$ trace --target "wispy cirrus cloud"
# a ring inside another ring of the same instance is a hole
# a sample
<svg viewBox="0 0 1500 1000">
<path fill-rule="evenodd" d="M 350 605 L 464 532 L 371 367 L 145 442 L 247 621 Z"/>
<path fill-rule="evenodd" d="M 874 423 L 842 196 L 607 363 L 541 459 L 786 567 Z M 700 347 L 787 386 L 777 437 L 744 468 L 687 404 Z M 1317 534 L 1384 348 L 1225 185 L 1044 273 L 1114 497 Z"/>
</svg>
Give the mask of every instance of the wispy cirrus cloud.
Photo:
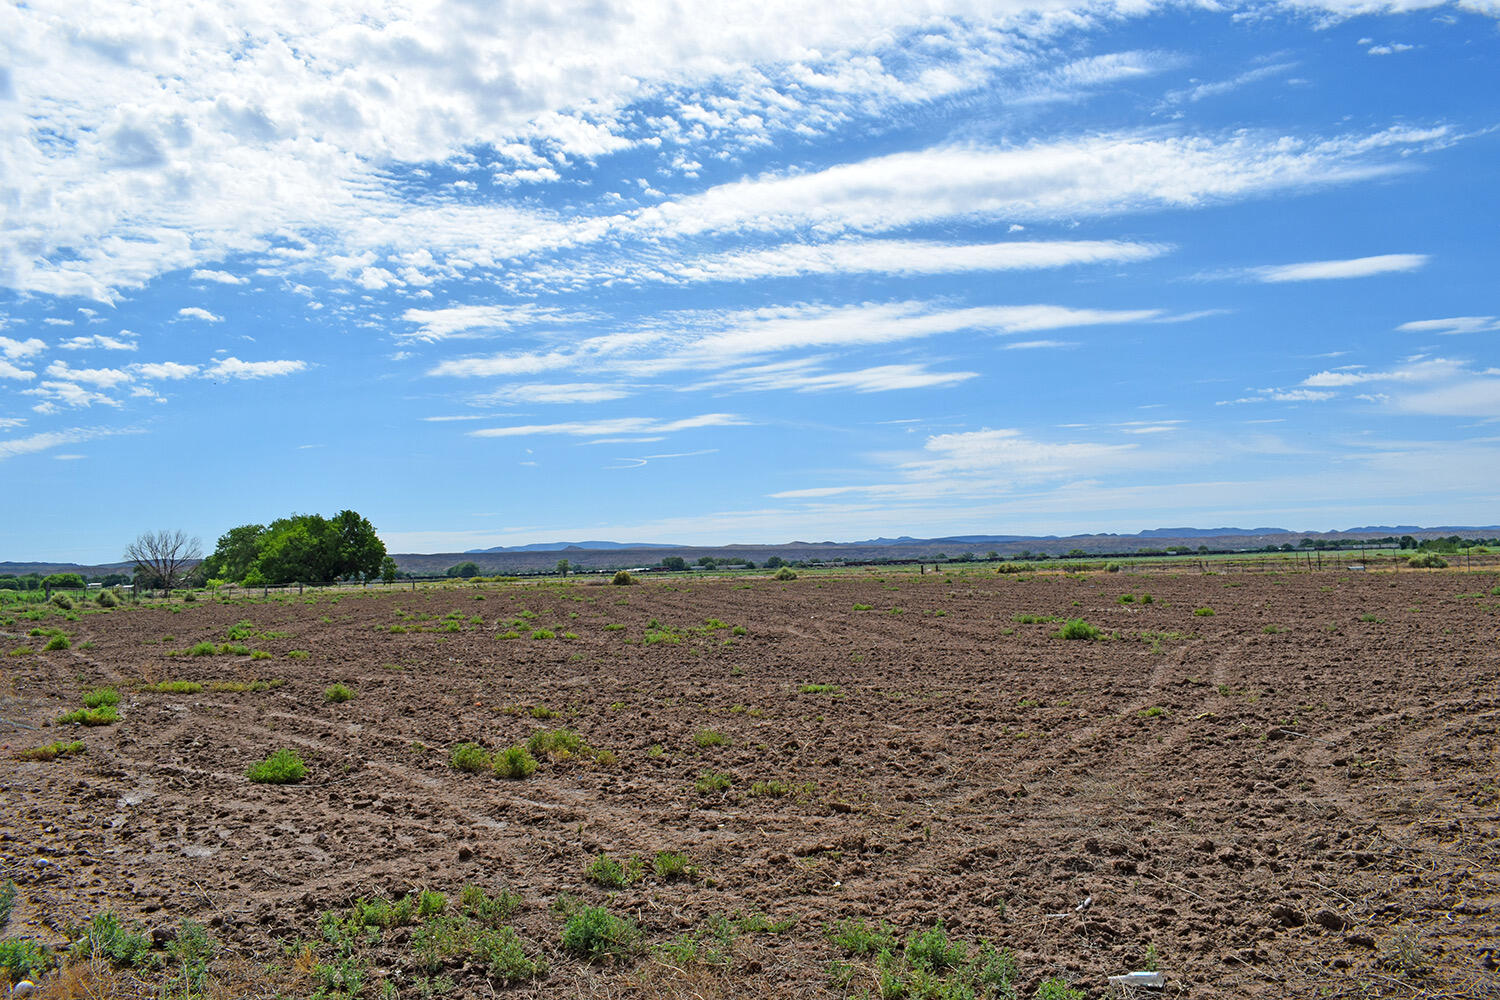
<svg viewBox="0 0 1500 1000">
<path fill-rule="evenodd" d="M 1355 279 L 1387 274 L 1416 271 L 1425 266 L 1430 255 L 1405 253 L 1380 255 L 1340 260 L 1327 260 L 1257 267 L 1246 270 L 1246 275 L 1262 282 L 1271 283 Z"/>
<path fill-rule="evenodd" d="M 22 455 L 37 453 L 66 445 L 79 443 L 113 435 L 139 433 L 136 429 L 91 427 L 87 428 L 74 428 L 37 433 L 26 437 L 0 440 L 0 461 Z"/>
<path fill-rule="evenodd" d="M 748 422 L 743 418 L 729 413 L 711 413 L 673 420 L 665 420 L 654 417 L 619 417 L 594 420 L 484 428 L 468 432 L 472 437 L 521 437 L 539 435 L 563 435 L 577 437 L 595 437 L 629 435 L 664 435 L 692 429 L 743 425 Z"/>
<path fill-rule="evenodd" d="M 1459 316 L 1437 319 L 1412 321 L 1401 324 L 1395 328 L 1402 332 L 1427 333 L 1443 335 L 1453 335 L 1500 331 L 1500 318 L 1493 316 Z"/>
</svg>

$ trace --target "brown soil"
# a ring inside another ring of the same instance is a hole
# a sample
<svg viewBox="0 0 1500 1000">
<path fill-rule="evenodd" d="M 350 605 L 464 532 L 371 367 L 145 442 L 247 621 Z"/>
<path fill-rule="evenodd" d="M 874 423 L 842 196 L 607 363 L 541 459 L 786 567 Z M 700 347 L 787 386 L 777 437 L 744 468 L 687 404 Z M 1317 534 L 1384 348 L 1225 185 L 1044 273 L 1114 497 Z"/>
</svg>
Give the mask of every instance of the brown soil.
<svg viewBox="0 0 1500 1000">
<path fill-rule="evenodd" d="M 161 929 L 187 916 L 209 925 L 229 953 L 273 963 L 289 937 L 315 937 L 318 912 L 419 887 L 508 886 L 527 901 L 513 921 L 530 951 L 547 954 L 552 973 L 519 992 L 546 996 L 658 994 L 823 997 L 849 994 L 831 985 L 825 921 L 858 915 L 909 931 L 941 919 L 951 935 L 1014 948 L 1026 998 L 1043 978 L 1059 974 L 1096 997 L 1109 976 L 1141 967 L 1153 945 L 1171 996 L 1496 996 L 1500 949 L 1499 576 L 1449 573 L 1008 577 L 975 571 L 955 576 L 874 573 L 745 580 L 433 589 L 278 602 L 202 603 L 16 622 L 1 641 L 13 650 L 33 624 L 64 626 L 73 649 L 0 660 L 0 735 L 10 752 L 61 738 L 86 742 L 84 757 L 0 765 L 0 860 L 21 891 L 7 932 L 62 943 L 61 928 L 108 908 Z M 799 920 L 788 932 L 743 935 L 729 974 L 674 973 L 652 960 L 588 966 L 562 953 L 551 901 L 567 892 L 637 919 L 649 944 L 703 928 L 712 914 L 744 912 Z M 466 739 L 499 749 L 561 725 L 619 756 L 614 766 L 546 760 L 533 778 L 514 781 L 449 769 L 448 748 Z M 662 849 L 689 853 L 706 877 L 695 882 L 647 878 L 611 894 L 584 879 L 594 854 L 651 856 Z M 92 686 L 120 686 L 120 723 L 85 729 L 51 724 Z M 244 769 L 281 746 L 299 750 L 311 773 L 297 786 L 250 784 Z M 284 636 L 242 641 L 275 657 L 165 655 L 204 640 L 220 643 L 238 620 Z M 283 678 L 265 692 L 154 693 L 147 682 Z M 1017 623 L 1021 614 L 1084 618 L 1115 637 L 1093 642 L 1055 639 L 1058 623 Z M 403 996 L 418 994 L 394 931 L 375 962 Z M 458 995 L 491 995 L 478 969 L 451 969 Z M 727 794 L 693 790 L 706 769 L 734 777 Z M 753 781 L 805 786 L 784 798 L 750 794 Z M 322 692 L 336 681 L 357 689 L 354 701 L 327 705 Z M 643 642 L 654 620 L 681 640 Z M 729 745 L 698 747 L 702 729 L 721 732 Z M 1153 604 L 1116 602 L 1123 593 L 1152 594 Z"/>
</svg>

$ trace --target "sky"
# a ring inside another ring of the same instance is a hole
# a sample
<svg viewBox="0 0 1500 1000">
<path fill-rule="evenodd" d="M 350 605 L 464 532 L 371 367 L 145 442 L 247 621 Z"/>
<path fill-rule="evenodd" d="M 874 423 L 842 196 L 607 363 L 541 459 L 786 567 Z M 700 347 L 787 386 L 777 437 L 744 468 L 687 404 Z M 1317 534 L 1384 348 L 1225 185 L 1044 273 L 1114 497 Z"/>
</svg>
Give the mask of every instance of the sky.
<svg viewBox="0 0 1500 1000">
<path fill-rule="evenodd" d="M 1054 534 L 1220 525 L 1320 530 L 1370 524 L 1500 523 L 1500 4 L 1493 0 L 1292 0 L 1270 3 L 1139 0 L 865 0 L 849 3 L 516 0 L 510 4 L 35 0 L 0 5 L 0 483 L 0 560 L 114 561 L 140 532 L 178 527 L 213 542 L 233 525 L 355 508 L 397 553 L 584 539 L 711 545 L 961 534 Z"/>
</svg>

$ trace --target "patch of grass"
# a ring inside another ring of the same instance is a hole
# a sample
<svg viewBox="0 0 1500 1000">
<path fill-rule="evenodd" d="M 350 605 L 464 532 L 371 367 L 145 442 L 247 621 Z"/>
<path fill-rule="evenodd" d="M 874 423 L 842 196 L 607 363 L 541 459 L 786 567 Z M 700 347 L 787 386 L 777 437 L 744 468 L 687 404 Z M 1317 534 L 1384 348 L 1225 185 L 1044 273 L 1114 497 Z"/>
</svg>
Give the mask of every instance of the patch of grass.
<svg viewBox="0 0 1500 1000">
<path fill-rule="evenodd" d="M 609 955 L 627 955 L 639 947 L 639 930 L 632 921 L 613 914 L 601 907 L 580 907 L 568 917 L 561 934 L 561 946 L 564 951 L 590 961 Z"/>
<path fill-rule="evenodd" d="M 1166 708 L 1159 706 L 1152 706 L 1142 710 L 1138 714 L 1143 718 L 1154 718 L 1166 716 L 1170 714 Z"/>
<path fill-rule="evenodd" d="M 120 700 L 119 692 L 113 687 L 103 687 L 85 692 L 82 699 L 83 703 L 86 708 L 94 709 L 106 706 L 117 706 Z"/>
<path fill-rule="evenodd" d="M 1082 640 L 1091 641 L 1100 639 L 1102 635 L 1101 630 L 1080 618 L 1068 619 L 1055 635 L 1066 640 Z"/>
<path fill-rule="evenodd" d="M 1287 629 L 1274 624 L 1264 626 L 1262 630 L 1264 634 L 1272 635 L 1281 633 L 1287 631 Z"/>
<path fill-rule="evenodd" d="M 97 708 L 81 708 L 61 716 L 57 720 L 59 724 L 73 723 L 88 726 L 96 726 L 111 725 L 119 721 L 117 707 L 111 703 Z"/>
<path fill-rule="evenodd" d="M 194 656 L 213 656 L 217 651 L 217 647 L 212 641 L 201 641 L 188 648 L 183 655 Z"/>
<path fill-rule="evenodd" d="M 499 777 L 511 779 L 521 779 L 529 777 L 535 773 L 538 767 L 538 762 L 531 752 L 524 746 L 517 745 L 510 747 L 496 755 L 493 765 L 494 773 Z"/>
<path fill-rule="evenodd" d="M 22 645 L 10 651 L 7 655 L 14 657 L 26 656 L 31 655 L 36 655 L 36 650 L 30 646 Z"/>
<path fill-rule="evenodd" d="M 825 932 L 833 944 L 850 955 L 872 955 L 893 950 L 897 945 L 897 937 L 894 929 L 884 922 L 869 924 L 862 918 L 850 918 L 825 926 Z"/>
<path fill-rule="evenodd" d="M 697 731 L 694 735 L 694 743 L 701 748 L 724 746 L 729 745 L 730 740 L 716 730 L 705 728 Z"/>
<path fill-rule="evenodd" d="M 872 606 L 868 604 L 858 603 L 854 603 L 852 607 L 852 611 L 867 611 L 872 610 Z"/>
<path fill-rule="evenodd" d="M 1084 991 L 1070 987 L 1065 980 L 1059 977 L 1052 977 L 1039 984 L 1034 996 L 1036 1000 L 1087 1000 L 1087 996 Z"/>
<path fill-rule="evenodd" d="M 259 660 L 266 660 L 274 658 L 270 652 L 263 650 L 253 650 L 250 654 L 250 658 L 252 661 Z"/>
<path fill-rule="evenodd" d="M 472 953 L 477 960 L 484 965 L 489 978 L 500 985 L 505 986 L 532 980 L 546 972 L 546 959 L 528 957 L 519 937 L 512 928 L 506 926 L 482 931 L 473 939 Z"/>
<path fill-rule="evenodd" d="M 679 852 L 661 851 L 656 854 L 653 860 L 652 867 L 656 875 L 664 880 L 691 879 L 697 877 L 698 869 L 689 856 Z"/>
<path fill-rule="evenodd" d="M 1387 970 L 1398 973 L 1409 978 L 1423 978 L 1431 973 L 1431 962 L 1429 953 L 1416 934 L 1409 930 L 1403 930 L 1396 933 L 1383 947 L 1380 956 L 1380 965 Z"/>
<path fill-rule="evenodd" d="M 268 681 L 264 680 L 240 681 L 211 681 L 208 685 L 209 691 L 231 693 L 259 693 L 283 686 L 285 682 L 281 678 Z"/>
<path fill-rule="evenodd" d="M 1365 613 L 1360 616 L 1360 621 L 1368 623 L 1384 624 L 1386 620 L 1372 613 Z"/>
<path fill-rule="evenodd" d="M 204 688 L 203 684 L 193 681 L 177 680 L 163 681 L 147 686 L 146 690 L 160 693 L 183 694 L 193 694 L 202 692 Z"/>
<path fill-rule="evenodd" d="M 710 770 L 704 770 L 695 781 L 694 788 L 699 794 L 708 794 L 727 791 L 734 783 L 733 777 L 726 773 Z"/>
<path fill-rule="evenodd" d="M 643 870 L 643 863 L 637 858 L 632 858 L 624 864 L 608 857 L 606 853 L 600 853 L 588 865 L 585 873 L 588 880 L 604 888 L 611 889 L 624 889 L 639 878 Z"/>
<path fill-rule="evenodd" d="M 17 893 L 17 887 L 14 881 L 8 879 L 0 885 L 0 930 L 7 924 L 14 906 Z"/>
<path fill-rule="evenodd" d="M 325 703 L 336 704 L 342 703 L 352 700 L 356 697 L 356 692 L 348 686 L 342 683 L 336 683 L 325 689 L 324 696 Z"/>
<path fill-rule="evenodd" d="M 291 650 L 286 654 L 289 659 L 296 660 L 307 660 L 310 656 L 310 652 L 303 650 Z"/>
<path fill-rule="evenodd" d="M 534 718 L 540 720 L 549 720 L 556 717 L 558 713 L 552 710 L 544 704 L 533 705 L 529 713 Z"/>
<path fill-rule="evenodd" d="M 493 761 L 489 752 L 477 743 L 469 742 L 463 742 L 454 746 L 450 751 L 450 767 L 456 770 L 473 773 L 490 770 L 493 765 Z"/>
<path fill-rule="evenodd" d="M 246 771 L 246 776 L 250 781 L 258 783 L 285 784 L 299 782 L 307 776 L 307 769 L 297 752 L 284 748 L 276 751 L 265 760 L 252 765 Z"/>
<path fill-rule="evenodd" d="M 1041 615 L 1028 613 L 1017 613 L 1012 616 L 1011 620 L 1016 623 L 1023 624 L 1041 624 L 1059 622 L 1065 620 L 1060 616 Z"/>
<path fill-rule="evenodd" d="M 531 631 L 531 638 L 535 640 L 544 640 L 556 638 L 556 633 L 549 629 L 543 628 L 539 628 Z"/>
<path fill-rule="evenodd" d="M 52 651 L 65 650 L 71 648 L 71 641 L 64 635 L 59 634 L 52 636 L 44 646 L 42 651 Z"/>
<path fill-rule="evenodd" d="M 59 740 L 52 743 L 14 752 L 13 757 L 18 760 L 35 761 L 47 761 L 79 755 L 86 752 L 86 745 L 81 741 L 63 741 Z M 0 927 L 5 922 L 0 918 Z"/>
<path fill-rule="evenodd" d="M 523 901 L 520 896 L 503 888 L 492 894 L 479 886 L 465 884 L 460 893 L 459 906 L 463 914 L 484 926 L 499 927 L 521 907 Z"/>
<path fill-rule="evenodd" d="M 1202 617 L 1207 617 L 1214 616 L 1216 613 L 1213 608 L 1205 606 L 1195 609 L 1193 613 L 1195 616 Z"/>
<path fill-rule="evenodd" d="M 779 568 L 772 578 L 778 581 L 791 581 L 797 579 L 797 573 L 793 570 L 784 566 Z"/>
</svg>

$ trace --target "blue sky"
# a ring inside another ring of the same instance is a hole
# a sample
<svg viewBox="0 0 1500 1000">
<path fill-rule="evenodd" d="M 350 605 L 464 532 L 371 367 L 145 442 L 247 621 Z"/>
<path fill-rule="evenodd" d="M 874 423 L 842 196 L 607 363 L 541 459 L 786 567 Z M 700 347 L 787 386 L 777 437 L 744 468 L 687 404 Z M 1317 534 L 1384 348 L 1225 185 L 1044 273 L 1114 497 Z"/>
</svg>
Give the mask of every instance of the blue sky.
<svg viewBox="0 0 1500 1000">
<path fill-rule="evenodd" d="M 0 8 L 0 466 L 12 515 L 0 520 L 0 559 L 114 560 L 141 530 L 180 526 L 212 542 L 232 525 L 351 506 L 370 518 L 394 552 L 593 538 L 711 544 L 969 533 L 1128 531 L 1164 525 L 1330 528 L 1370 523 L 1494 524 L 1500 487 L 1500 6 L 1340 0 L 1272 4 L 1123 2 L 514 3 L 502 19 L 486 4 L 41 2 Z"/>
</svg>

